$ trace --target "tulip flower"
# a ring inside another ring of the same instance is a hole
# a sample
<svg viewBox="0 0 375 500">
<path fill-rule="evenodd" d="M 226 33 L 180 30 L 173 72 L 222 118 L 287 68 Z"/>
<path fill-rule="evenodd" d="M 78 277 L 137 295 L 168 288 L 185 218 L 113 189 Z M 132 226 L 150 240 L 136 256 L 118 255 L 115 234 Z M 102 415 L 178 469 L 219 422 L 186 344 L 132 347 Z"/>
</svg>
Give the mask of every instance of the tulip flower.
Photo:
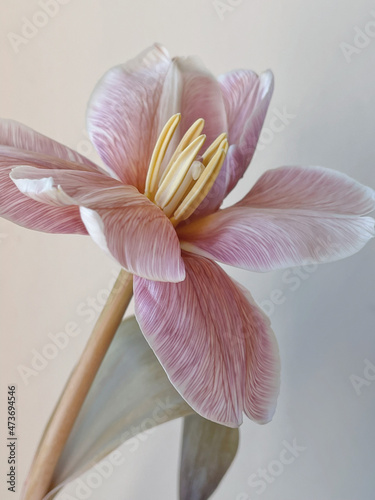
<svg viewBox="0 0 375 500">
<path fill-rule="evenodd" d="M 102 168 L 72 150 L 20 124 L 10 121 L 0 121 L 0 215 L 25 227 L 53 233 L 87 234 L 134 276 L 134 296 L 136 317 L 143 333 L 176 389 L 195 411 L 210 420 L 233 427 L 241 425 L 243 414 L 260 423 L 268 422 L 274 414 L 279 387 L 279 361 L 277 344 L 268 320 L 247 291 L 227 275 L 217 262 L 261 272 L 310 263 L 328 262 L 355 254 L 374 236 L 374 219 L 364 215 L 375 209 L 375 190 L 362 185 L 343 174 L 319 167 L 282 167 L 264 173 L 244 198 L 233 206 L 221 209 L 222 202 L 243 175 L 253 156 L 273 90 L 273 75 L 269 70 L 259 76 L 248 70 L 234 71 L 215 79 L 196 58 L 170 58 L 164 47 L 154 46 L 124 65 L 111 69 L 98 84 L 89 102 L 87 118 L 89 135 L 106 167 Z"/>
</svg>

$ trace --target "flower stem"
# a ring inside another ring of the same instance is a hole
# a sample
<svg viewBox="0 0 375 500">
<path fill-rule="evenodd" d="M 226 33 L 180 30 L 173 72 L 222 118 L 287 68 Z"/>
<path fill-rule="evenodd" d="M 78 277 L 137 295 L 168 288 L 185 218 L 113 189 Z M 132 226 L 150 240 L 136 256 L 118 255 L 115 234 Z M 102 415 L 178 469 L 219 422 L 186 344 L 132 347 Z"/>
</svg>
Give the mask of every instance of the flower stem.
<svg viewBox="0 0 375 500">
<path fill-rule="evenodd" d="M 106 353 L 121 321 L 132 296 L 132 275 L 123 270 L 121 270 L 116 282 L 99 317 L 88 342 L 62 393 L 43 435 L 30 470 L 23 492 L 22 500 L 40 500 L 48 493 L 55 468 L 81 408 Z"/>
</svg>

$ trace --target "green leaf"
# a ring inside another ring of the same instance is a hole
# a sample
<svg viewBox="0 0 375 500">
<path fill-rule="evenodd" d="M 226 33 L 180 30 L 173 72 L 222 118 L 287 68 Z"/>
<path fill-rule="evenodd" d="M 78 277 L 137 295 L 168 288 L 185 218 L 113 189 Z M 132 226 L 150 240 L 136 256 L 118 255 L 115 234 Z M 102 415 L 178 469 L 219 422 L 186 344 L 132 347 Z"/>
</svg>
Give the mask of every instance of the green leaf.
<svg viewBox="0 0 375 500">
<path fill-rule="evenodd" d="M 56 468 L 53 480 L 54 495 L 58 489 L 83 473 L 122 444 L 139 433 L 165 422 L 187 415 L 193 411 L 172 386 L 160 364 L 142 334 L 135 318 L 131 317 L 122 322 L 111 345 L 86 399 Z"/>
<path fill-rule="evenodd" d="M 210 421 L 203 418 L 196 414 L 184 418 L 183 442 L 181 456 L 180 479 L 180 500 L 207 500 L 217 487 L 231 464 L 237 452 L 239 440 L 239 430 L 236 428 L 230 428 Z"/>
</svg>

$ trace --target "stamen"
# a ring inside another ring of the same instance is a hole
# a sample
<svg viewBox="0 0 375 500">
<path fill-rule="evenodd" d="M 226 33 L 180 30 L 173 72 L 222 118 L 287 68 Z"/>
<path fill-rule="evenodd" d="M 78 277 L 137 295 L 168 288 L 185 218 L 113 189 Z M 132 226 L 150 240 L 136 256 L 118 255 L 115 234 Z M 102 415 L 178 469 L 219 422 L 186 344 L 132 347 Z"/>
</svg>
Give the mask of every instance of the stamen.
<svg viewBox="0 0 375 500">
<path fill-rule="evenodd" d="M 159 207 L 163 208 L 168 204 L 179 188 L 196 156 L 201 148 L 206 138 L 205 134 L 198 137 L 182 151 L 169 170 L 164 180 L 160 185 L 158 190 L 155 195 L 155 202 Z"/>
<path fill-rule="evenodd" d="M 189 129 L 181 140 L 163 172 L 161 172 L 161 167 L 172 138 L 181 119 L 181 114 L 176 114 L 170 118 L 160 134 L 153 152 L 148 171 L 145 186 L 145 195 L 162 210 L 174 226 L 191 216 L 207 195 L 218 176 L 229 147 L 226 133 L 222 133 L 207 149 L 202 156 L 198 155 L 206 139 L 204 134 L 200 135 L 204 126 L 204 119 L 198 119 Z"/>
<path fill-rule="evenodd" d="M 163 182 L 170 169 L 175 161 L 182 151 L 200 135 L 204 127 L 205 123 L 203 119 L 198 119 L 187 131 L 182 138 L 171 158 L 159 182 L 159 186 Z"/>
<path fill-rule="evenodd" d="M 226 133 L 222 133 L 222 134 L 218 136 L 216 140 L 209 146 L 203 155 L 202 160 L 202 162 L 206 167 L 208 164 L 215 154 L 220 146 L 223 140 L 227 138 L 227 134 Z"/>
<path fill-rule="evenodd" d="M 172 116 L 165 125 L 158 139 L 154 149 L 148 170 L 145 186 L 145 195 L 151 200 L 156 189 L 158 176 L 161 164 L 165 156 L 166 151 L 176 129 L 181 119 L 181 114 L 179 113 Z"/>
<path fill-rule="evenodd" d="M 168 205 L 164 206 L 163 210 L 166 216 L 169 217 L 172 215 L 179 204 L 184 197 L 191 189 L 194 185 L 196 180 L 200 177 L 205 168 L 203 164 L 199 161 L 194 161 L 192 164 L 180 186 L 171 200 Z"/>
<path fill-rule="evenodd" d="M 196 209 L 206 196 L 214 183 L 219 173 L 224 161 L 229 146 L 227 139 L 223 139 L 218 149 L 209 163 L 189 193 L 175 212 L 171 220 L 172 224 L 176 226 L 180 222 L 187 219 Z"/>
</svg>

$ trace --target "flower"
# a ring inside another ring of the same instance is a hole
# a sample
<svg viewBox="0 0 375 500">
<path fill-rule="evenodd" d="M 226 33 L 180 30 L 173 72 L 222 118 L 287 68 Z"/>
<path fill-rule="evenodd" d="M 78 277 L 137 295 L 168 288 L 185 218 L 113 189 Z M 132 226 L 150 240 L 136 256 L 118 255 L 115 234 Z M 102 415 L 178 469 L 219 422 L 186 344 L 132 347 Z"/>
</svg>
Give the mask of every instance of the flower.
<svg viewBox="0 0 375 500">
<path fill-rule="evenodd" d="M 215 79 L 195 57 L 171 59 L 165 49 L 156 45 L 129 62 L 106 73 L 95 89 L 88 107 L 88 129 L 93 143 L 106 166 L 104 170 L 76 152 L 18 123 L 4 120 L 0 122 L 0 212 L 2 216 L 26 227 L 47 232 L 89 234 L 103 248 L 113 255 L 124 268 L 134 274 L 134 292 L 136 316 L 143 333 L 178 391 L 197 412 L 208 419 L 230 426 L 239 426 L 243 413 L 257 422 L 266 423 L 273 417 L 279 388 L 279 361 L 277 344 L 268 320 L 254 302 L 248 291 L 232 280 L 215 261 L 254 271 L 265 271 L 316 262 L 327 262 L 348 256 L 359 250 L 374 234 L 374 219 L 361 216 L 375 209 L 374 191 L 340 173 L 319 167 L 283 167 L 264 173 L 243 199 L 230 208 L 220 209 L 223 200 L 243 175 L 253 155 L 273 90 L 273 75 L 269 70 L 259 76 L 248 70 L 234 71 Z"/>
</svg>

